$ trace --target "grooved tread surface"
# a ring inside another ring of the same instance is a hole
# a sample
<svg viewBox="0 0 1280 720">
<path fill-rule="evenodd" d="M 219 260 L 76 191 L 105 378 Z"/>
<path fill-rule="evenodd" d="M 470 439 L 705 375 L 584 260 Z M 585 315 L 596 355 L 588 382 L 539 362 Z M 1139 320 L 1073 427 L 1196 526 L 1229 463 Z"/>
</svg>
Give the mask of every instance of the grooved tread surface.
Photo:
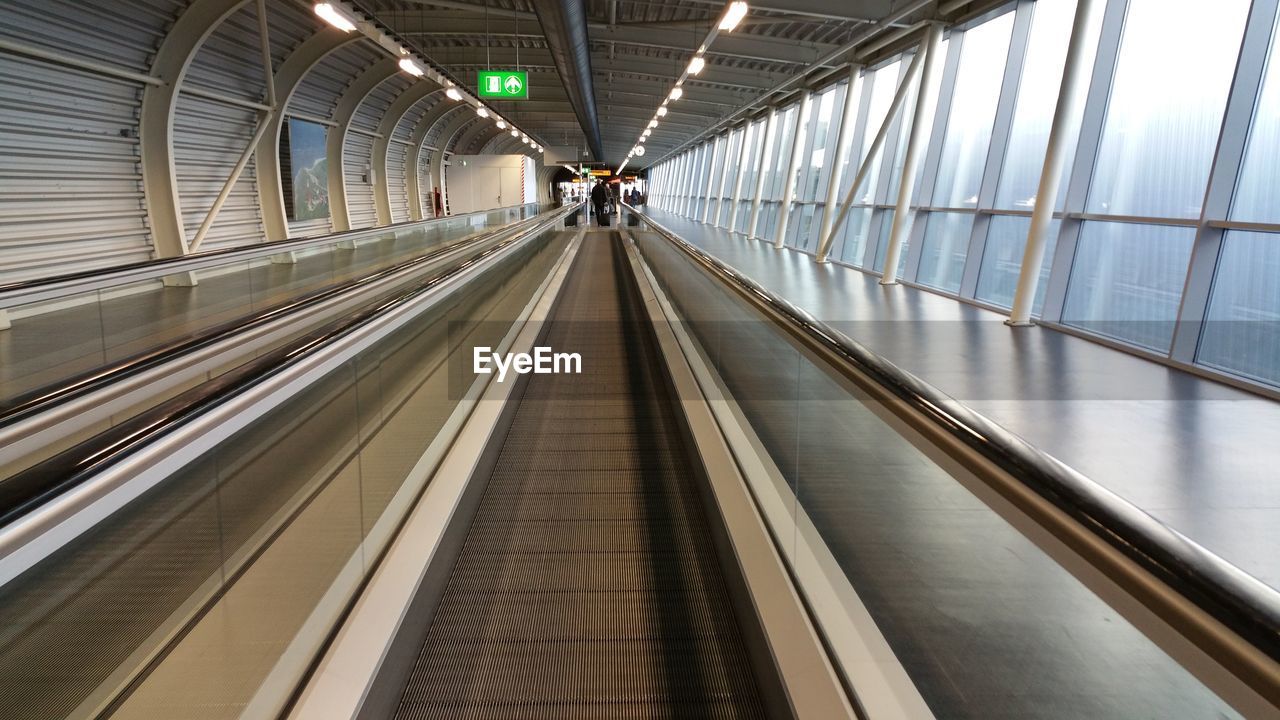
<svg viewBox="0 0 1280 720">
<path fill-rule="evenodd" d="M 582 354 L 582 375 L 531 375 L 468 535 L 401 698 L 395 718 L 753 718 L 765 716 L 697 491 L 692 459 L 682 437 L 619 235 L 589 232 L 569 274 L 544 343 L 556 351 Z"/>
</svg>

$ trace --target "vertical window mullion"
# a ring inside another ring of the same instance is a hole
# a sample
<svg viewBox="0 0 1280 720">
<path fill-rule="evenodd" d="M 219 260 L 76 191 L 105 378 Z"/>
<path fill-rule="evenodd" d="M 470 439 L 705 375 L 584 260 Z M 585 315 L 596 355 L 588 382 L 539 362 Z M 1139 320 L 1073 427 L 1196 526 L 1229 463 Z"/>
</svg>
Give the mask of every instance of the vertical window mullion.
<svg viewBox="0 0 1280 720">
<path fill-rule="evenodd" d="M 1082 222 L 1070 216 L 1084 211 L 1100 143 L 1107 103 L 1118 58 L 1128 0 L 1107 0 L 1089 90 L 1087 95 L 1064 205 L 1065 216 L 1060 227 L 1041 315 L 1042 321 L 1057 322 L 1061 320 L 1071 269 L 1078 244 Z"/>
<path fill-rule="evenodd" d="M 1211 227 L 1209 222 L 1226 220 L 1229 216 L 1254 116 L 1275 28 L 1278 0 L 1253 0 L 1250 11 L 1207 183 L 1206 192 L 1178 312 L 1170 354 L 1171 359 L 1187 363 L 1194 362 L 1201 336 L 1224 234 L 1223 229 Z"/>
<path fill-rule="evenodd" d="M 1001 171 L 1003 167 L 1013 121 L 1035 10 L 1035 3 L 1030 0 L 1019 0 L 1017 7 L 1001 90 L 978 197 L 977 214 L 973 223 L 958 296 L 968 298 L 974 296 L 991 217 L 985 210 L 993 209 Z"/>
</svg>

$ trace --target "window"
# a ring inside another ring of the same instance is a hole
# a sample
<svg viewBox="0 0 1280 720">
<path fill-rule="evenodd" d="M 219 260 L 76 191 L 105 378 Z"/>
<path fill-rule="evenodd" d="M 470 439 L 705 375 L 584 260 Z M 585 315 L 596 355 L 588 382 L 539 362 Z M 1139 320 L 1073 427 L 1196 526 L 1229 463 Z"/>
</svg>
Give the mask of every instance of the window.
<svg viewBox="0 0 1280 720">
<path fill-rule="evenodd" d="M 744 232 L 749 221 L 750 208 L 752 203 L 757 173 L 756 168 L 763 143 L 761 137 L 764 127 L 764 121 L 760 120 L 749 124 L 746 129 L 745 140 L 746 145 L 742 165 L 736 170 L 740 175 L 740 187 L 739 200 L 735 210 L 736 214 L 731 214 L 732 223 L 728 230 L 740 232 Z"/>
<path fill-rule="evenodd" d="M 1013 25 L 1014 12 L 1007 12 L 964 33 L 958 69 L 944 136 L 933 201 L 933 205 L 941 207 L 976 207 L 989 147 Z"/>
<path fill-rule="evenodd" d="M 1004 308 L 1012 307 L 1030 227 L 1031 217 L 1005 216 L 993 216 L 990 221 L 975 294 L 976 298 Z M 1060 220 L 1052 220 L 1049 227 L 1044 258 L 1041 266 L 1039 282 L 1033 304 L 1033 314 L 1038 315 L 1042 310 L 1049 275 L 1060 227 Z"/>
<path fill-rule="evenodd" d="M 966 256 L 975 215 L 964 213 L 934 212 L 928 215 L 917 278 L 919 283 L 952 293 L 959 292 Z"/>
<path fill-rule="evenodd" d="M 727 227 L 737 178 L 740 171 L 742 144 L 744 130 L 740 128 L 731 131 L 729 136 L 728 149 L 716 189 L 719 199 L 713 211 L 717 215 L 711 219 L 713 223 L 721 227 Z"/>
<path fill-rule="evenodd" d="M 906 69 L 901 60 L 874 71 L 871 75 L 872 86 L 867 124 L 860 142 L 855 145 L 858 149 L 857 164 L 852 164 L 843 175 L 840 194 L 842 199 L 852 183 L 858 167 L 865 160 L 877 133 L 887 117 L 897 85 L 900 81 L 899 74 Z M 866 204 L 874 202 L 876 188 L 883 152 L 879 152 L 873 160 L 865 179 L 855 198 L 855 202 Z M 892 147 L 892 138 L 888 138 L 885 145 Z"/>
<path fill-rule="evenodd" d="M 1107 222 L 1085 222 L 1081 231 L 1072 268 L 1063 315 L 1063 323 L 1156 351 L 1168 352 L 1196 229 L 1191 228 Z"/>
<path fill-rule="evenodd" d="M 798 105 L 792 105 L 779 113 L 776 119 L 777 131 L 774 138 L 771 156 L 767 158 L 767 168 L 761 213 L 758 230 L 758 236 L 764 238 L 772 238 L 777 226 L 778 213 L 781 197 L 785 187 L 785 174 L 796 134 L 799 109 Z"/>
<path fill-rule="evenodd" d="M 1091 213 L 1148 217 L 1195 218 L 1199 215 L 1250 0 L 1218 0 L 1209 13 L 1200 0 L 1130 0 L 1087 207 Z"/>
<path fill-rule="evenodd" d="M 1199 363 L 1273 384 L 1280 384 L 1280 234 L 1271 233 L 1231 231 L 1225 235 L 1197 357 Z"/>
<path fill-rule="evenodd" d="M 1272 35 L 1272 43 L 1255 110 L 1231 213 L 1232 220 L 1265 223 L 1280 223 L 1280 204 L 1277 200 L 1277 190 L 1280 186 L 1280 165 L 1276 161 L 1280 156 L 1280 16 Z"/>
<path fill-rule="evenodd" d="M 1056 107 L 1070 36 L 1066 29 L 1073 25 L 1076 0 L 1039 0 L 1035 3 L 1032 26 L 1024 60 L 1010 132 L 994 207 L 1005 209 L 1030 210 L 1034 208 L 1051 126 Z M 1069 177 L 1082 111 L 1081 106 L 1069 120 L 1063 179 Z M 1096 19 L 1103 13 L 1094 13 L 1095 21 L 1089 31 L 1085 56 L 1092 59 L 1095 53 L 1100 26 Z M 1061 182 L 1057 201 L 1059 208 L 1065 197 L 1067 182 Z M 1088 66 L 1082 71 L 1087 75 Z"/>
</svg>

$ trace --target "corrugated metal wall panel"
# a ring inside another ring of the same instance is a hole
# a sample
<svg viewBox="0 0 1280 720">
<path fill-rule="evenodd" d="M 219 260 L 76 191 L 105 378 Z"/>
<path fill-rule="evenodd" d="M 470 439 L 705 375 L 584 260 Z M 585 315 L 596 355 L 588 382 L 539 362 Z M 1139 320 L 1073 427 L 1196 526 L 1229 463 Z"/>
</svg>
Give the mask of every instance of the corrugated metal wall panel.
<svg viewBox="0 0 1280 720">
<path fill-rule="evenodd" d="M 388 147 L 387 160 L 387 167 L 390 208 L 392 216 L 392 222 L 404 222 L 410 220 L 407 181 L 408 177 L 406 163 L 409 146 L 407 143 L 393 140 Z"/>
<path fill-rule="evenodd" d="M 361 42 L 341 47 L 331 53 L 308 73 L 296 89 L 288 107 L 289 111 L 330 119 L 338 99 L 349 84 L 365 69 L 384 56 L 368 43 Z"/>
<path fill-rule="evenodd" d="M 174 123 L 174 145 L 179 194 L 188 242 L 192 241 L 237 161 L 253 136 L 258 119 L 255 111 L 182 93 L 178 100 Z M 265 90 L 255 3 L 250 3 L 219 26 L 196 54 L 184 81 L 184 86 L 215 91 L 244 100 L 262 102 Z M 251 160 L 223 206 L 199 249 L 206 250 L 255 244 L 263 241 L 254 164 Z"/>
<path fill-rule="evenodd" d="M 142 85 L 14 56 L 0 55 L 0 198 L 0 284 L 139 261 L 151 257 L 152 249 L 145 217 L 137 134 Z M 0 36 L 21 43 L 67 52 L 135 72 L 149 73 L 149 62 L 166 29 L 185 3 L 174 0 L 5 0 L 0 3 Z"/>
<path fill-rule="evenodd" d="M 352 229 L 373 227 L 377 224 L 372 185 L 368 180 L 368 173 L 372 157 L 373 136 L 357 132 L 347 132 L 344 145 L 344 177 L 351 224 Z"/>
<path fill-rule="evenodd" d="M 347 178 L 351 178 L 355 169 L 356 187 L 348 180 L 347 192 L 348 206 L 353 228 L 376 226 L 376 213 L 372 186 L 366 183 L 360 188 L 359 176 L 365 173 L 364 167 L 371 162 L 372 150 L 372 138 L 358 133 L 349 132 L 346 143 L 348 153 L 345 158 Z M 379 84 L 361 103 L 352 120 L 352 126 L 374 133 L 390 105 L 398 95 L 410 86 L 412 80 L 401 74 L 396 74 Z M 394 195 L 394 188 L 404 185 L 403 160 L 396 175 L 389 161 L 387 168 L 374 168 L 375 172 L 386 172 L 388 185 Z M 369 149 L 357 158 L 354 153 L 363 149 L 353 144 L 353 138 L 361 138 L 361 142 L 369 141 Z M 370 217 L 368 225 L 360 224 L 357 217 Z M 358 192 L 352 191 L 358 187 Z"/>
<path fill-rule="evenodd" d="M 189 241 L 193 239 L 253 133 L 258 115 L 254 110 L 237 108 L 183 94 L 178 100 L 174 121 L 174 155 L 185 230 Z M 253 158 L 249 163 L 227 199 L 199 249 L 206 250 L 260 243 L 263 238 Z"/>
<path fill-rule="evenodd" d="M 393 135 L 394 139 L 406 142 L 410 140 L 413 133 L 427 112 L 439 104 L 438 95 L 431 95 L 415 104 L 406 112 L 397 125 Z"/>
</svg>

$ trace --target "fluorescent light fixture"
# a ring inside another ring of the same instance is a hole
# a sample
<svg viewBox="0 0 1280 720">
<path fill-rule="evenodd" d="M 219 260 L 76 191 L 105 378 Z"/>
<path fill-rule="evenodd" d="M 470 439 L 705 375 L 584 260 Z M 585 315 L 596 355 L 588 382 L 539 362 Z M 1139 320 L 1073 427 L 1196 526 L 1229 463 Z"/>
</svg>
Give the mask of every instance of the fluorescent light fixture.
<svg viewBox="0 0 1280 720">
<path fill-rule="evenodd" d="M 513 128 L 510 133 L 512 137 L 516 137 L 517 139 L 520 135 L 520 132 L 516 129 Z"/>
<path fill-rule="evenodd" d="M 507 123 L 503 119 L 499 118 L 496 121 L 496 125 L 498 129 L 506 129 Z"/>
<path fill-rule="evenodd" d="M 670 93 L 669 98 L 674 101 L 679 99 L 683 96 L 683 91 L 681 87 L 674 87 Z"/>
<path fill-rule="evenodd" d="M 460 92 L 454 87 L 450 87 L 446 92 L 446 96 L 451 100 L 458 101 L 462 100 L 462 96 Z"/>
<path fill-rule="evenodd" d="M 663 117 L 667 115 L 668 111 L 665 106 L 660 106 L 657 111 L 657 117 Z"/>
<path fill-rule="evenodd" d="M 648 127 L 649 129 L 656 128 L 658 125 L 658 121 L 656 119 L 649 121 Z"/>
<path fill-rule="evenodd" d="M 688 74 L 696 75 L 702 71 L 706 65 L 704 57 L 699 56 L 695 56 L 691 61 L 688 67 Z"/>
<path fill-rule="evenodd" d="M 421 77 L 424 75 L 424 71 L 411 57 L 404 57 L 399 62 L 399 67 L 405 72 L 417 77 Z"/>
<path fill-rule="evenodd" d="M 729 32 L 735 29 L 748 12 L 748 3 L 741 0 L 738 0 L 730 3 L 720 21 L 718 27 L 721 32 Z"/>
<path fill-rule="evenodd" d="M 323 2 L 314 4 L 314 13 L 334 27 L 348 33 L 357 30 L 353 17 L 342 8 L 340 4 L 334 3 Z"/>
</svg>

